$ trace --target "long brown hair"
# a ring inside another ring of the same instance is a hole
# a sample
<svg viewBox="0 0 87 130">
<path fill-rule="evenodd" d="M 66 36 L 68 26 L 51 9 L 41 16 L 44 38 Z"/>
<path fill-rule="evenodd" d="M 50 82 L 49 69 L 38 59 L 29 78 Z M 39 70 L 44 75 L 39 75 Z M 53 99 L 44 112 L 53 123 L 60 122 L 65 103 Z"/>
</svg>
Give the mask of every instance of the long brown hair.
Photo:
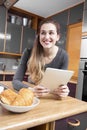
<svg viewBox="0 0 87 130">
<path fill-rule="evenodd" d="M 44 66 L 45 64 L 43 60 L 44 55 L 44 51 L 42 45 L 41 45 L 39 40 L 40 30 L 42 25 L 48 23 L 53 23 L 51 24 L 55 25 L 57 33 L 58 34 L 60 34 L 60 25 L 55 21 L 51 19 L 46 19 L 48 20 L 41 21 L 41 23 L 39 25 L 37 29 L 36 37 L 34 43 L 34 45 L 32 51 L 31 56 L 28 62 L 28 69 L 30 77 L 35 84 L 38 84 L 42 78 L 44 73 L 44 68 L 45 70 Z"/>
</svg>

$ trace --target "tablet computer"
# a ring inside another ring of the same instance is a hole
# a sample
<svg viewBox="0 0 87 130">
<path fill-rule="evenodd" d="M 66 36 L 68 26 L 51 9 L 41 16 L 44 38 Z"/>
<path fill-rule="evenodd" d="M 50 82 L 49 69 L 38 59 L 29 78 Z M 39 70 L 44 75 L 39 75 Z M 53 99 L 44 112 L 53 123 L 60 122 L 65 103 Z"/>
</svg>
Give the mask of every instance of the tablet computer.
<svg viewBox="0 0 87 130">
<path fill-rule="evenodd" d="M 67 84 L 70 80 L 72 76 L 74 73 L 74 71 L 68 70 L 57 69 L 51 68 L 46 68 L 46 70 L 42 79 L 40 83 L 40 85 L 42 85 L 46 87 L 50 88 L 50 90 L 52 90 L 56 88 L 61 85 L 67 85 Z"/>
</svg>

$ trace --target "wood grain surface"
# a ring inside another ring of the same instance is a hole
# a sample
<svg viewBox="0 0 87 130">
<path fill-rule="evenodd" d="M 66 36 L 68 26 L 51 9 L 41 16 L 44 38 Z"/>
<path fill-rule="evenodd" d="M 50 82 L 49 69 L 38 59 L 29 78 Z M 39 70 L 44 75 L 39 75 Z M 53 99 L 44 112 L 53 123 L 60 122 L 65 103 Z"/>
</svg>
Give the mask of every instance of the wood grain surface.
<svg viewBox="0 0 87 130">
<path fill-rule="evenodd" d="M 57 120 L 70 116 L 85 112 L 87 111 L 87 103 L 71 97 L 69 97 L 59 100 L 61 99 L 55 99 L 57 98 L 51 95 L 47 95 L 49 96 L 46 96 L 42 98 L 40 98 L 40 104 L 36 107 L 30 111 L 29 111 L 25 113 L 17 114 L 19 113 L 13 113 L 6 110 L 1 106 L 0 107 L 0 130 L 17 130 L 15 129 L 19 130 L 21 129 L 30 128 L 36 126 L 38 126 L 42 124 L 45 124 L 51 122 L 55 122 L 53 121 Z M 12 83 L 8 81 L 6 82 L 0 82 L 6 85 L 11 88 L 12 88 Z"/>
</svg>

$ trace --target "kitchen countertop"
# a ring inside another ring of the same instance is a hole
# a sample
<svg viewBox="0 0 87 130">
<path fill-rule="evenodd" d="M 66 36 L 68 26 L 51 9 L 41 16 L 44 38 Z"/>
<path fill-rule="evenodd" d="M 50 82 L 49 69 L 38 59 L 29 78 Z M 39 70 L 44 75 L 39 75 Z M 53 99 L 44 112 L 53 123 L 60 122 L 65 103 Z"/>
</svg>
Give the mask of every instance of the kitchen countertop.
<svg viewBox="0 0 87 130">
<path fill-rule="evenodd" d="M 46 96 L 42 98 L 40 98 L 40 104 L 35 108 L 28 112 L 19 114 L 13 113 L 6 110 L 0 106 L 0 130 L 13 130 L 18 129 L 16 130 L 22 129 L 29 128 L 43 124 L 45 124 L 51 122 L 55 122 L 53 121 L 57 120 L 70 116 L 85 112 L 87 112 L 87 103 L 82 101 L 75 98 L 69 97 L 69 96 L 64 99 L 54 99 L 56 98 L 51 95 L 47 95 L 49 96 Z M 0 82 L 1 83 L 2 83 L 11 88 L 12 88 L 12 83 L 8 81 L 6 82 L 2 82 L 4 81 Z M 51 130 L 50 128 L 49 130 Z"/>
<path fill-rule="evenodd" d="M 0 74 L 5 75 L 14 75 L 16 71 L 15 69 L 15 71 L 11 70 L 9 71 L 0 71 Z M 27 72 L 26 74 L 28 74 Z"/>
<path fill-rule="evenodd" d="M 3 75 L 14 75 L 16 71 L 0 71 L 0 74 Z M 77 83 L 77 77 L 72 76 L 71 80 L 70 81 L 70 82 L 75 83 Z M 28 75 L 28 73 L 25 74 Z"/>
</svg>

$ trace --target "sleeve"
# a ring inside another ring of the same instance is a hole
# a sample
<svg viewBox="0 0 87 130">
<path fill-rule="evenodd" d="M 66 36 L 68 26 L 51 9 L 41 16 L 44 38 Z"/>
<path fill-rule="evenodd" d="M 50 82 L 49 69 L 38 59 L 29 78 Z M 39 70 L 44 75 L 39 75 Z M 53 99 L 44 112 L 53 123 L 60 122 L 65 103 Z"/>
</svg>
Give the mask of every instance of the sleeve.
<svg viewBox="0 0 87 130">
<path fill-rule="evenodd" d="M 61 69 L 66 69 L 64 70 L 68 69 L 68 55 L 66 51 L 64 51 L 62 57 L 63 58 L 62 61 Z"/>
<path fill-rule="evenodd" d="M 27 68 L 27 63 L 30 56 L 31 50 L 26 48 L 23 53 L 21 58 L 20 63 L 16 72 L 13 78 L 12 84 L 13 84 L 14 89 L 18 90 L 17 91 L 24 87 L 26 87 L 24 88 L 30 87 L 22 82 L 24 78 Z"/>
</svg>

